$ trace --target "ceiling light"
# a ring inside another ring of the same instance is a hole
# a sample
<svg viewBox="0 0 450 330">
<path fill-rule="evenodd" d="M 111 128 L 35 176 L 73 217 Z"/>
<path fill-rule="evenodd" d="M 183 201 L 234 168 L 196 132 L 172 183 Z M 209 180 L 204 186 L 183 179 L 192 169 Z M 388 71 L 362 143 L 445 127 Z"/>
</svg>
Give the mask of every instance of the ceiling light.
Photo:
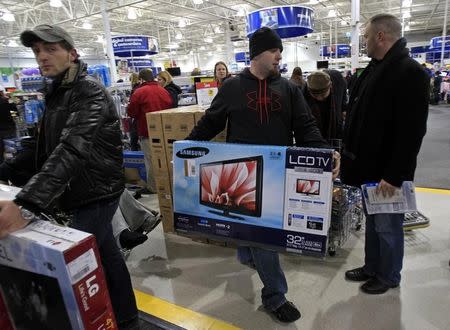
<svg viewBox="0 0 450 330">
<path fill-rule="evenodd" d="M 216 26 L 214 29 L 214 31 L 216 34 L 221 33 L 221 30 L 219 26 Z"/>
<path fill-rule="evenodd" d="M 133 8 L 129 8 L 128 11 L 128 19 L 134 20 L 137 19 L 137 14 L 135 9 Z"/>
<path fill-rule="evenodd" d="M 210 50 L 207 54 L 208 56 L 212 56 L 212 52 Z"/>
<path fill-rule="evenodd" d="M 100 43 L 104 43 L 105 41 L 102 35 L 97 35 L 97 39 L 96 42 Z"/>
<path fill-rule="evenodd" d="M 204 41 L 208 43 L 212 43 L 213 41 L 211 37 L 206 37 L 205 36 Z"/>
<path fill-rule="evenodd" d="M 187 24 L 185 19 L 180 19 L 178 25 L 181 29 L 182 28 L 186 27 Z"/>
<path fill-rule="evenodd" d="M 216 51 L 222 51 L 222 46 L 221 45 L 217 45 L 216 49 L 218 50 Z"/>
<path fill-rule="evenodd" d="M 177 49 L 179 48 L 179 44 L 175 43 L 170 43 L 172 44 L 168 44 L 168 47 L 171 49 Z"/>
<path fill-rule="evenodd" d="M 403 19 L 411 18 L 411 14 L 408 10 L 407 12 L 404 12 L 402 16 Z"/>
<path fill-rule="evenodd" d="M 321 38 L 320 34 L 319 36 L 318 34 L 316 37 L 316 40 L 320 40 Z"/>
<path fill-rule="evenodd" d="M 245 8 L 242 6 L 241 6 L 237 8 L 237 14 L 236 12 L 235 16 L 239 17 L 243 17 L 246 16 Z"/>
<path fill-rule="evenodd" d="M 332 18 L 336 17 L 336 11 L 334 10 L 329 10 L 327 17 L 330 18 Z"/>
<path fill-rule="evenodd" d="M 193 55 L 193 51 L 192 50 L 188 52 L 190 53 L 188 54 Z"/>
<path fill-rule="evenodd" d="M 311 0 L 306 4 L 309 4 L 314 5 L 319 3 L 319 1 L 317 0 Z"/>
<path fill-rule="evenodd" d="M 193 0 L 193 3 L 197 5 L 204 3 L 203 2 L 203 0 Z"/>
<path fill-rule="evenodd" d="M 82 25 L 83 30 L 84 29 L 88 29 L 86 30 L 92 29 L 92 24 L 88 22 L 84 22 Z"/>
<path fill-rule="evenodd" d="M 410 27 L 411 26 L 407 25 L 404 27 L 404 31 L 410 31 Z"/>
<path fill-rule="evenodd" d="M 205 46 L 201 46 L 200 49 L 201 50 L 205 50 L 207 48 Z"/>
<path fill-rule="evenodd" d="M 63 5 L 61 1 L 62 0 L 50 0 L 49 3 L 50 6 L 52 7 L 59 8 L 57 7 L 62 7 Z"/>
<path fill-rule="evenodd" d="M 183 38 L 182 34 L 179 32 L 177 32 L 175 36 L 175 39 L 180 40 Z"/>
<path fill-rule="evenodd" d="M 346 21 L 343 20 L 340 22 L 341 26 L 347 26 L 348 25 Z"/>
<path fill-rule="evenodd" d="M 412 0 L 403 0 L 402 2 L 402 6 L 403 8 L 410 7 L 411 7 L 412 3 Z"/>
<path fill-rule="evenodd" d="M 10 22 L 14 22 L 15 21 L 15 17 L 14 14 L 5 11 L 1 17 L 4 21 Z"/>
<path fill-rule="evenodd" d="M 8 46 L 11 47 L 17 47 L 19 46 L 18 43 L 14 40 L 9 40 Z"/>
</svg>

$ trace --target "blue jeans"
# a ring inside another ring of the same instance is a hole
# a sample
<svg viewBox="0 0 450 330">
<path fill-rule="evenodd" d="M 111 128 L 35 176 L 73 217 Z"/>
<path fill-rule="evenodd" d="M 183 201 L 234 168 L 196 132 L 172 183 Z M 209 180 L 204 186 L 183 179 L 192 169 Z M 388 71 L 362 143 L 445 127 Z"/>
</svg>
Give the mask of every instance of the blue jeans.
<svg viewBox="0 0 450 330">
<path fill-rule="evenodd" d="M 263 249 L 256 247 L 239 246 L 237 250 L 237 256 L 239 261 L 243 264 L 256 268 L 256 269 L 264 287 L 263 287 L 261 296 L 263 305 L 268 310 L 273 311 L 286 302 L 285 294 L 287 293 L 288 289 L 285 276 L 280 264 L 278 252 Z"/>
<path fill-rule="evenodd" d="M 118 206 L 119 198 L 113 200 L 96 202 L 74 210 L 71 227 L 93 234 L 95 236 L 103 267 L 115 316 L 118 323 L 131 320 L 137 317 L 138 311 L 129 273 L 122 255 L 114 238 L 112 230 L 111 221 Z"/>
<path fill-rule="evenodd" d="M 388 285 L 399 285 L 401 278 L 400 274 L 402 267 L 404 252 L 404 239 L 403 224 L 404 214 L 382 214 L 366 215 L 365 248 L 365 259 L 364 272 L 369 275 L 377 277 L 382 282 Z"/>
</svg>

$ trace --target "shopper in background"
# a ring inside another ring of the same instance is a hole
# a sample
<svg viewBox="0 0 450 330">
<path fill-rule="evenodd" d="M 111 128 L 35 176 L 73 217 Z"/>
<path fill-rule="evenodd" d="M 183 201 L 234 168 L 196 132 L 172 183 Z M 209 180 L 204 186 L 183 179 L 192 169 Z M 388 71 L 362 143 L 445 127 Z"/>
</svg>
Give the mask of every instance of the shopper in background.
<svg viewBox="0 0 450 330">
<path fill-rule="evenodd" d="M 295 67 L 290 78 L 290 81 L 297 85 L 300 89 L 303 93 L 304 92 L 306 85 L 306 83 L 303 77 L 302 69 L 299 67 Z"/>
<path fill-rule="evenodd" d="M 344 79 L 338 71 L 335 70 L 313 71 L 307 78 L 307 87 L 304 91 L 305 100 L 309 106 L 323 137 L 330 142 L 341 139 L 343 130 L 342 123 L 342 114 L 346 109 L 346 84 Z M 334 75 L 331 78 L 330 74 Z"/>
<path fill-rule="evenodd" d="M 227 142 L 268 145 L 292 146 L 294 135 L 297 146 L 322 147 L 328 147 L 321 135 L 299 89 L 280 76 L 278 67 L 283 47 L 280 37 L 271 29 L 264 27 L 254 32 L 250 39 L 250 66 L 237 76 L 227 80 L 213 100 L 211 106 L 186 139 L 199 140 L 210 140 L 225 128 L 228 120 Z M 264 286 L 262 290 L 262 302 L 265 308 L 272 313 L 282 322 L 292 322 L 300 318 L 300 313 L 293 303 L 287 301 L 285 295 L 288 289 L 286 279 L 280 264 L 277 252 L 257 247 L 239 246 L 238 251 L 238 259 L 242 263 L 256 269 Z M 337 175 L 337 167 L 333 173 Z"/>
<path fill-rule="evenodd" d="M 34 164 L 35 173 L 16 196 L 15 201 L 0 201 L 0 237 L 22 228 L 35 219 L 35 214 L 53 214 L 57 211 L 64 211 L 70 214 L 70 227 L 94 234 L 97 242 L 116 318 L 121 328 L 128 329 L 138 325 L 138 313 L 128 270 L 112 234 L 111 220 L 117 208 L 119 198 L 124 189 L 122 145 L 119 119 L 112 99 L 101 84 L 87 75 L 87 67 L 78 57 L 72 37 L 59 26 L 40 25 L 31 30 L 24 31 L 21 35 L 22 44 L 27 47 L 31 47 L 43 76 L 52 78 L 53 82 L 48 88 L 45 96 L 46 110 L 40 126 L 35 158 L 23 159 L 24 165 Z"/>
<path fill-rule="evenodd" d="M 17 112 L 17 109 L 14 103 L 10 103 L 4 92 L 5 92 L 3 86 L 0 86 L 0 165 L 4 159 L 4 139 L 12 138 L 16 136 L 16 128 L 14 120 L 13 120 L 11 112 Z"/>
<path fill-rule="evenodd" d="M 178 107 L 178 95 L 182 93 L 182 91 L 180 87 L 173 82 L 173 79 L 170 73 L 166 71 L 161 71 L 157 76 L 157 80 L 159 85 L 164 88 L 168 91 L 173 101 L 172 106 L 173 108 Z"/>
<path fill-rule="evenodd" d="M 442 80 L 441 73 L 440 71 L 436 71 L 432 80 L 432 99 L 430 103 L 430 104 L 434 105 L 438 105 L 441 98 L 441 88 Z"/>
<path fill-rule="evenodd" d="M 345 127 L 341 178 L 344 183 L 358 187 L 365 183 L 378 183 L 377 193 L 388 197 L 392 196 L 404 181 L 413 181 L 418 154 L 426 129 L 429 95 L 429 77 L 420 64 L 409 57 L 405 39 L 401 37 L 401 24 L 397 17 L 387 14 L 380 14 L 371 18 L 366 26 L 364 35 L 368 55 L 372 60 L 356 82 L 350 97 L 349 110 Z M 345 276 L 348 280 L 366 282 L 360 287 L 363 292 L 371 294 L 381 294 L 392 288 L 399 286 L 404 252 L 404 241 L 403 226 L 404 214 L 380 214 L 370 215 L 366 213 L 365 254 L 364 266 L 345 272 Z"/>
<path fill-rule="evenodd" d="M 217 83 L 218 84 L 218 88 L 220 88 L 226 79 L 230 77 L 230 73 L 229 75 L 228 69 L 225 63 L 221 61 L 220 61 L 216 63 L 214 67 L 214 79 Z"/>
<path fill-rule="evenodd" d="M 131 97 L 127 111 L 129 116 L 137 120 L 138 129 L 138 133 L 140 140 L 141 149 L 144 154 L 144 159 L 147 175 L 147 185 L 148 193 L 156 193 L 156 185 L 152 167 L 150 147 L 146 117 L 147 113 L 171 108 L 173 103 L 172 99 L 169 93 L 154 80 L 152 69 L 144 69 L 139 72 L 139 77 L 143 82 L 141 86 L 137 89 L 135 91 Z"/>
</svg>

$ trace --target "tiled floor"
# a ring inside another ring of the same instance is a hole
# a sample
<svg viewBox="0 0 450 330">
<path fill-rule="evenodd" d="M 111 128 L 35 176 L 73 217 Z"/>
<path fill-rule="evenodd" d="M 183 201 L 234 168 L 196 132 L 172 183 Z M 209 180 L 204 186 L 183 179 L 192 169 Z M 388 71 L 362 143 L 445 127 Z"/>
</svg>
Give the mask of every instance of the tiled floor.
<svg viewBox="0 0 450 330">
<path fill-rule="evenodd" d="M 363 259 L 363 232 L 353 232 L 345 245 L 337 251 L 337 256 L 321 259 L 290 255 L 283 255 L 282 260 L 289 286 L 287 297 L 299 307 L 303 317 L 294 324 L 285 325 L 276 321 L 262 309 L 260 295 L 261 283 L 256 272 L 236 262 L 234 249 L 198 243 L 176 234 L 163 234 L 161 226 L 155 228 L 147 242 L 133 250 L 127 260 L 135 289 L 145 292 L 173 303 L 224 321 L 244 329 L 388 329 L 450 329 L 450 226 L 449 215 L 450 193 L 444 191 L 440 193 L 430 192 L 418 192 L 419 209 L 431 219 L 431 227 L 413 231 L 406 235 L 402 288 L 394 289 L 381 296 L 370 296 L 360 292 L 358 284 L 347 282 L 342 278 L 345 270 L 362 265 Z M 151 197 L 144 200 L 147 205 L 157 208 L 156 199 Z"/>
</svg>

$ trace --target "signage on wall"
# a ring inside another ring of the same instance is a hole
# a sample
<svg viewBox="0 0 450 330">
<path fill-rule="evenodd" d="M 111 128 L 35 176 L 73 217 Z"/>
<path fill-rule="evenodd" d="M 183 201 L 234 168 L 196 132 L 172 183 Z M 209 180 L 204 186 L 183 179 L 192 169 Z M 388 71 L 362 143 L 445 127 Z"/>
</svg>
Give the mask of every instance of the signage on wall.
<svg viewBox="0 0 450 330">
<path fill-rule="evenodd" d="M 247 36 L 249 37 L 258 29 L 262 27 L 268 27 L 275 30 L 281 38 L 287 38 L 301 36 L 313 32 L 314 22 L 314 10 L 308 7 L 298 6 L 279 6 L 275 7 L 263 8 L 252 12 L 247 15 Z"/>
<path fill-rule="evenodd" d="M 340 57 L 349 57 L 351 54 L 351 46 L 347 44 L 333 44 L 335 45 L 327 46 L 322 46 L 320 49 L 320 56 L 329 57 L 335 57 L 336 55 L 336 50 L 337 52 L 337 56 Z"/>
<path fill-rule="evenodd" d="M 154 66 L 154 64 L 153 60 L 149 59 L 125 59 L 126 63 L 129 68 L 138 68 L 140 69 L 145 68 L 149 68 Z M 123 65 L 119 62 L 121 62 L 125 60 L 116 60 L 116 65 Z"/>
<path fill-rule="evenodd" d="M 158 43 L 156 38 L 151 36 L 137 35 L 128 35 L 124 36 L 117 36 L 112 38 L 112 43 L 114 55 L 120 57 L 136 57 L 148 55 L 157 54 L 158 52 Z"/>
<path fill-rule="evenodd" d="M 430 49 L 436 49 L 441 50 L 443 39 L 443 37 L 435 37 L 430 40 Z M 445 39 L 444 50 L 450 50 L 450 36 L 446 36 L 444 37 Z"/>
</svg>

